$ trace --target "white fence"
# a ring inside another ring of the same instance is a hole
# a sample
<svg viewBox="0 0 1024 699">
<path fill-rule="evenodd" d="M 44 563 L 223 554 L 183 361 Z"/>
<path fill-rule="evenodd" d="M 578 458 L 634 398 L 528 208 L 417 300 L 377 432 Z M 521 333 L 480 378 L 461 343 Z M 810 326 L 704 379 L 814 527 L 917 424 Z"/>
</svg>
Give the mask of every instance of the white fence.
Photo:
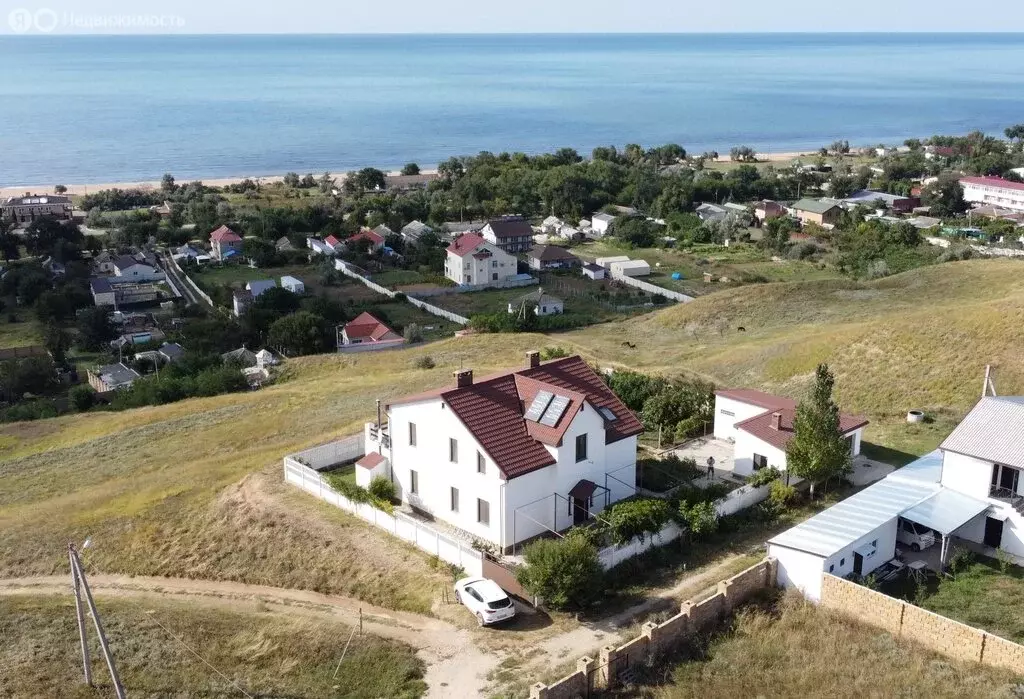
<svg viewBox="0 0 1024 699">
<path fill-rule="evenodd" d="M 501 281 L 488 282 L 486 285 L 472 286 L 461 285 L 463 286 L 440 287 L 428 290 L 419 290 L 412 292 L 417 296 L 423 298 L 438 296 L 471 293 L 498 289 L 517 288 L 535 285 L 539 284 L 539 279 L 535 277 L 530 277 L 527 279 L 508 279 Z"/>
<path fill-rule="evenodd" d="M 615 270 L 611 270 L 610 273 L 611 278 L 617 281 L 652 294 L 659 294 L 670 299 L 685 303 L 692 302 L 694 297 L 660 287 L 650 283 L 631 277 L 625 275 Z"/>
<path fill-rule="evenodd" d="M 294 460 L 300 464 L 316 470 L 320 470 L 356 459 L 361 458 L 366 453 L 364 449 L 365 439 L 363 432 L 340 440 L 308 449 L 286 457 Z"/>
<path fill-rule="evenodd" d="M 469 319 L 410 296 L 405 295 L 406 301 L 430 314 L 443 318 L 464 326 L 469 324 Z M 375 283 L 354 271 L 342 260 L 336 258 L 335 267 L 345 275 L 362 283 L 373 291 L 393 299 L 399 293 L 388 289 Z"/>
<path fill-rule="evenodd" d="M 466 544 L 431 527 L 399 513 L 391 515 L 366 503 L 354 503 L 330 487 L 320 474 L 290 456 L 284 458 L 284 474 L 286 482 L 296 486 L 313 495 L 370 523 L 440 559 L 461 567 L 469 576 L 483 576 L 483 555 Z"/>
<path fill-rule="evenodd" d="M 603 567 L 609 569 L 656 546 L 666 544 L 676 539 L 682 534 L 682 530 L 674 522 L 670 522 L 657 535 L 646 537 L 643 542 L 635 540 L 624 546 L 613 545 L 599 551 L 599 559 Z M 731 515 L 761 502 L 768 498 L 771 488 L 771 484 L 757 487 L 746 485 L 732 491 L 714 503 L 716 511 L 719 517 Z"/>
<path fill-rule="evenodd" d="M 203 291 L 191 278 L 183 269 L 178 262 L 172 255 L 169 255 L 173 265 L 181 273 L 182 277 L 195 293 L 203 299 L 212 307 L 215 305 L 210 296 Z"/>
</svg>

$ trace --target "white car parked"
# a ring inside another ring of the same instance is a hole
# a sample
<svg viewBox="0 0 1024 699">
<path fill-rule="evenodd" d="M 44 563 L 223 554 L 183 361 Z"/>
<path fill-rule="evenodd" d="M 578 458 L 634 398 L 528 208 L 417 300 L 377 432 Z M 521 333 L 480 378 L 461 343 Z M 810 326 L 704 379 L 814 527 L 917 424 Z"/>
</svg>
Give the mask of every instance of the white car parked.
<svg viewBox="0 0 1024 699">
<path fill-rule="evenodd" d="M 472 577 L 459 580 L 454 586 L 456 599 L 470 610 L 476 617 L 479 625 L 483 626 L 513 618 L 515 614 L 515 607 L 512 601 L 504 591 L 493 581 L 482 577 Z"/>
<path fill-rule="evenodd" d="M 935 533 L 931 529 L 919 524 L 900 518 L 898 524 L 897 541 L 906 545 L 910 546 L 912 551 L 917 552 L 928 548 L 936 543 Z"/>
</svg>

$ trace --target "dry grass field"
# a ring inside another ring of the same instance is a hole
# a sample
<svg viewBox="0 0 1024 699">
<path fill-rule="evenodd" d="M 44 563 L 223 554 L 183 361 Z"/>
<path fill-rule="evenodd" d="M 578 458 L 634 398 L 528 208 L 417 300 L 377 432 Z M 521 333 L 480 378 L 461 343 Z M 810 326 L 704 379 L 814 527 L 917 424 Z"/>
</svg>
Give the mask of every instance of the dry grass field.
<svg viewBox="0 0 1024 699">
<path fill-rule="evenodd" d="M 246 611 L 212 608 L 182 602 L 148 599 L 143 601 L 105 598 L 97 602 L 123 685 L 131 697 L 244 697 L 232 683 L 214 673 L 169 634 L 176 636 L 253 697 L 315 697 L 338 696 L 367 699 L 386 697 L 413 699 L 424 692 L 423 664 L 408 645 L 367 635 L 356 635 L 334 677 L 350 628 L 337 622 L 285 616 L 259 610 L 252 603 Z M 0 634 L 5 640 L 0 649 L 0 696 L 16 699 L 113 696 L 114 692 L 94 632 L 90 637 L 95 690 L 84 685 L 73 601 L 63 596 L 0 597 Z"/>
<path fill-rule="evenodd" d="M 1019 685 L 1011 673 L 950 661 L 908 644 L 897 644 L 893 636 L 873 628 L 861 626 L 791 597 L 768 609 L 749 609 L 739 614 L 732 631 L 714 640 L 700 658 L 683 662 L 666 672 L 665 681 L 655 688 L 649 688 L 643 695 L 660 699 L 758 697 L 833 697 L 838 698 L 885 697 L 1018 697 Z"/>
</svg>

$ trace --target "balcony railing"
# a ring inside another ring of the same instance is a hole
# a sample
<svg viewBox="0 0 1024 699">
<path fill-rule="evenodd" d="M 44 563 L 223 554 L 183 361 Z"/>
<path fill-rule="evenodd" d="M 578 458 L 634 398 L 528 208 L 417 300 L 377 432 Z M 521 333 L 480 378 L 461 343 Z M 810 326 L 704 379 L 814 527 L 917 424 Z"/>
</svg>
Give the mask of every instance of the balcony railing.
<svg viewBox="0 0 1024 699">
<path fill-rule="evenodd" d="M 990 487 L 989 497 L 1008 503 L 1018 512 L 1024 514 L 1024 498 L 1012 489 L 994 485 Z"/>
</svg>

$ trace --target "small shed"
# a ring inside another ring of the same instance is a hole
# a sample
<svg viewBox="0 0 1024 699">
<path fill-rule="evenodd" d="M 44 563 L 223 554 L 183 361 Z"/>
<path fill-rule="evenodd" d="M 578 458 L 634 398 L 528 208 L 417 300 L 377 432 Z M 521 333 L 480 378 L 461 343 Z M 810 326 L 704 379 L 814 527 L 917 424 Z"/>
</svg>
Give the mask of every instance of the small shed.
<svg viewBox="0 0 1024 699">
<path fill-rule="evenodd" d="M 612 257 L 607 257 L 597 258 L 596 264 L 610 270 L 612 263 L 623 262 L 627 262 L 630 258 L 627 256 L 614 256 Z"/>
<path fill-rule="evenodd" d="M 304 294 L 304 283 L 300 280 L 292 276 L 282 276 L 280 280 L 281 284 L 281 287 L 296 294 Z"/>
<path fill-rule="evenodd" d="M 650 264 L 643 260 L 629 260 L 625 261 L 615 262 L 611 264 L 611 271 L 626 277 L 635 277 L 648 276 L 651 272 Z"/>
<path fill-rule="evenodd" d="M 582 275 L 593 280 L 601 280 L 605 279 L 606 273 L 606 269 L 598 264 L 591 263 L 582 266 Z"/>
</svg>

